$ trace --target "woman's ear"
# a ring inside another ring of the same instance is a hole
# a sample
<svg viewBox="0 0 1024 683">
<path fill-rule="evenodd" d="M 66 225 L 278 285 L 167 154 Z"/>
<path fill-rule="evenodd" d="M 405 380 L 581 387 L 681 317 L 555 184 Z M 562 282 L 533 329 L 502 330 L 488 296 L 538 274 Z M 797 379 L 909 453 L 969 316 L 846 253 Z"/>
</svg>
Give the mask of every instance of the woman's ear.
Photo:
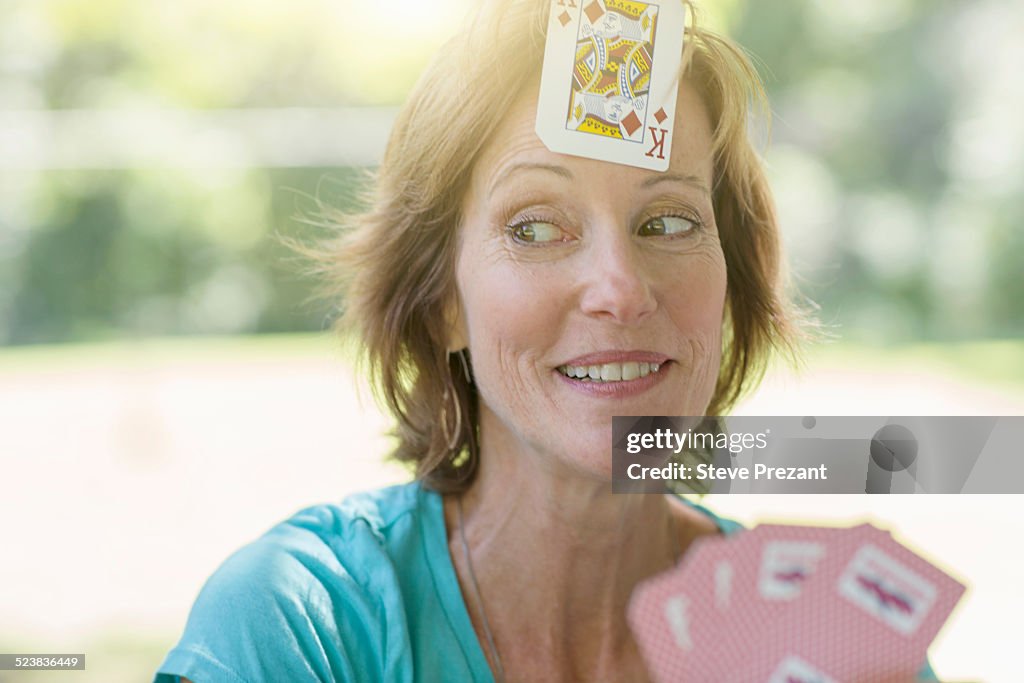
<svg viewBox="0 0 1024 683">
<path fill-rule="evenodd" d="M 464 316 L 462 312 L 462 308 L 457 296 L 453 296 L 445 310 L 445 321 L 448 334 L 447 351 L 451 353 L 459 351 L 468 347 L 468 334 L 466 330 Z"/>
</svg>

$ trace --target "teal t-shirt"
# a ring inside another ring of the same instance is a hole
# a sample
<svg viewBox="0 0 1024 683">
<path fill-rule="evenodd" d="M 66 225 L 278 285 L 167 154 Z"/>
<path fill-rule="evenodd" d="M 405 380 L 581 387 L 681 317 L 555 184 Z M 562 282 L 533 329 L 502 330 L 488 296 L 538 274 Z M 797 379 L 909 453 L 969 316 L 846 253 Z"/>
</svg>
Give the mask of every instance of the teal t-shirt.
<svg viewBox="0 0 1024 683">
<path fill-rule="evenodd" d="M 448 549 L 441 496 L 415 483 L 350 496 L 340 504 L 314 506 L 302 511 L 229 557 L 205 584 L 192 609 L 183 636 L 159 668 L 153 683 L 176 683 L 181 675 L 197 683 L 238 683 L 323 681 L 408 683 L 444 681 L 489 682 L 494 681 L 465 605 Z M 718 517 L 702 506 L 689 503 L 713 519 L 724 534 L 742 529 L 738 523 Z"/>
</svg>

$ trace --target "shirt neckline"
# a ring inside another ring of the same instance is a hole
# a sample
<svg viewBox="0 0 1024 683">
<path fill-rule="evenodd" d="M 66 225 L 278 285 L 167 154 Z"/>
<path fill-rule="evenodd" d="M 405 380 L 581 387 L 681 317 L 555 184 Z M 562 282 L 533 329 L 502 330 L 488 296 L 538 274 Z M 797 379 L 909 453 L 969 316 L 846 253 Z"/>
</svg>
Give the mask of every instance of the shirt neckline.
<svg viewBox="0 0 1024 683">
<path fill-rule="evenodd" d="M 474 680 L 494 683 L 493 674 L 471 621 L 448 549 L 448 537 L 443 508 L 443 498 L 439 493 L 425 488 L 420 482 L 416 482 L 423 541 L 423 549 L 432 577 L 435 590 L 451 629 L 460 646 L 467 665 L 472 673 Z M 722 518 L 704 506 L 677 495 L 680 501 L 710 518 L 715 524 L 722 535 L 729 535 L 743 528 L 737 522 Z"/>
<path fill-rule="evenodd" d="M 432 577 L 437 596 L 453 633 L 461 649 L 467 665 L 475 681 L 494 683 L 493 675 L 471 621 L 448 549 L 448 540 L 443 508 L 443 498 L 439 493 L 425 489 L 422 484 L 417 483 L 420 506 L 423 514 L 419 515 L 423 534 L 423 549 Z"/>
</svg>

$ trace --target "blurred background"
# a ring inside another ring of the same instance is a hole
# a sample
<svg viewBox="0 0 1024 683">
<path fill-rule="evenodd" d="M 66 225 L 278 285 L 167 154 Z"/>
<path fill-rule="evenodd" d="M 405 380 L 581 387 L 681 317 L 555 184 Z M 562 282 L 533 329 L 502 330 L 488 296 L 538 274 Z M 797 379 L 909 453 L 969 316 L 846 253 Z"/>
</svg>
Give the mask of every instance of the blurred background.
<svg viewBox="0 0 1024 683">
<path fill-rule="evenodd" d="M 86 652 L 87 672 L 50 674 L 0 672 L 0 681 L 146 681 L 177 638 L 200 584 L 233 549 L 304 506 L 407 477 L 384 461 L 387 426 L 337 342 L 325 333 L 337 306 L 310 300 L 313 285 L 278 238 L 314 239 L 319 229 L 294 218 L 314 207 L 311 197 L 348 207 L 380 155 L 396 110 L 428 59 L 455 30 L 471 1 L 237 0 L 0 0 L 0 533 L 0 652 Z M 739 411 L 749 414 L 1024 414 L 1024 78 L 1024 4 L 1011 0 L 705 1 L 702 22 L 735 38 L 757 57 L 776 117 L 766 155 L 797 283 L 835 339 L 811 350 L 801 373 L 779 366 Z M 1024 607 L 1024 590 L 1004 548 L 1024 531 L 1021 497 L 736 497 L 711 499 L 714 508 L 743 520 L 876 521 L 966 582 L 972 590 L 932 650 L 936 669 L 950 680 L 1019 681 L 1024 668 L 1009 646 Z"/>
</svg>

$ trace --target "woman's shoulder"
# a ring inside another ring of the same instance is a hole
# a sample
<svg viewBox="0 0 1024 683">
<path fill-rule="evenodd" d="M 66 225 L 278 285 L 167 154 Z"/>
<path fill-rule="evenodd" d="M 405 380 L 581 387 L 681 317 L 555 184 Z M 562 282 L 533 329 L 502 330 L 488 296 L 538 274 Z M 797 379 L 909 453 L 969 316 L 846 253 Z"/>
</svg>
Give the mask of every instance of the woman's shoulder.
<svg viewBox="0 0 1024 683">
<path fill-rule="evenodd" d="M 232 555 L 211 579 L 257 583 L 265 589 L 293 589 L 303 584 L 308 591 L 310 584 L 346 584 L 347 588 L 381 589 L 375 584 L 385 576 L 381 566 L 392 564 L 395 556 L 418 538 L 420 510 L 424 493 L 419 484 L 413 483 L 353 494 L 339 502 L 319 504 L 302 509 Z"/>
<path fill-rule="evenodd" d="M 418 512 L 424 504 L 424 493 L 416 483 L 351 495 L 340 502 L 307 507 L 232 554 L 206 581 L 191 611 L 182 641 L 169 655 L 160 671 L 184 675 L 224 670 L 243 679 L 305 680 L 309 675 L 320 680 L 356 680 L 354 672 L 379 670 L 383 665 L 381 648 L 395 645 L 402 632 L 402 555 L 418 547 Z"/>
<path fill-rule="evenodd" d="M 369 537 L 384 543 L 392 536 L 406 529 L 409 524 L 414 524 L 425 502 L 424 498 L 429 495 L 418 482 L 414 482 L 365 492 L 355 493 L 336 503 L 327 503 L 307 507 L 273 528 L 260 539 L 272 543 L 280 543 L 294 537 L 299 538 L 308 535 L 328 545 Z"/>
</svg>

